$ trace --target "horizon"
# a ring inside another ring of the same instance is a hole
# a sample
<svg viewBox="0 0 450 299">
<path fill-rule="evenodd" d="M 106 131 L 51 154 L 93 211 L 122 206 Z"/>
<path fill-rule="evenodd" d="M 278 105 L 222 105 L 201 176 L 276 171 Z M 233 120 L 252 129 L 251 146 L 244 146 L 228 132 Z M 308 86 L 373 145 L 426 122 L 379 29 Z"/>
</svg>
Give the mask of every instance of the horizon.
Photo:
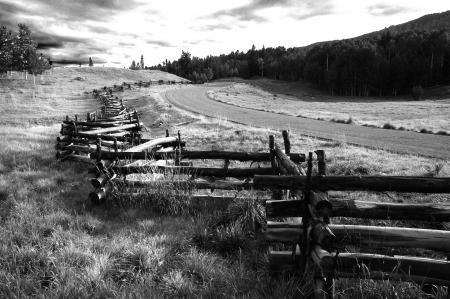
<svg viewBox="0 0 450 299">
<path fill-rule="evenodd" d="M 285 0 L 280 1 L 262 0 L 253 0 L 244 2 L 235 0 L 225 3 L 213 3 L 203 0 L 195 0 L 187 2 L 173 1 L 161 3 L 136 0 L 125 3 L 117 1 L 93 0 L 84 0 L 75 2 L 51 0 L 32 0 L 25 5 L 9 0 L 0 0 L 0 15 L 2 24 L 15 31 L 17 23 L 25 23 L 31 28 L 33 37 L 39 44 L 38 50 L 51 57 L 53 61 L 66 61 L 73 65 L 81 63 L 86 64 L 90 56 L 95 64 L 121 68 L 129 66 L 134 59 L 137 63 L 143 54 L 146 67 L 156 65 L 167 59 L 171 61 L 179 58 L 182 51 L 189 51 L 192 56 L 203 57 L 230 53 L 237 50 L 245 52 L 254 45 L 258 48 L 283 46 L 287 48 L 307 46 L 318 42 L 351 38 L 413 20 L 428 14 L 444 12 L 449 9 L 447 2 L 440 0 L 427 1 L 396 1 L 394 5 L 380 0 L 348 1 L 329 0 L 317 2 L 310 0 L 301 1 Z M 294 28 L 295 32 L 285 28 Z"/>
</svg>

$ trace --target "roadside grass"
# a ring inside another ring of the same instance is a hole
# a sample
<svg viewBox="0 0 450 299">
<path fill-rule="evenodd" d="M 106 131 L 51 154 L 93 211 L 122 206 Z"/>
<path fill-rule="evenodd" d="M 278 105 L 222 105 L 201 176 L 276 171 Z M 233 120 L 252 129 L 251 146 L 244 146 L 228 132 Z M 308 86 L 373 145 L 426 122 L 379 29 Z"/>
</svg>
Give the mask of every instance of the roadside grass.
<svg viewBox="0 0 450 299">
<path fill-rule="evenodd" d="M 412 101 L 406 98 L 372 97 L 366 98 L 330 96 L 306 86 L 300 82 L 294 83 L 281 82 L 266 79 L 262 80 L 241 80 L 209 93 L 210 98 L 219 101 L 237 106 L 258 110 L 288 115 L 344 123 L 351 119 L 351 124 L 370 126 L 381 128 L 387 123 L 396 128 L 402 127 L 406 130 L 444 135 L 450 134 L 450 123 L 448 116 L 450 109 L 450 99 Z"/>
<path fill-rule="evenodd" d="M 59 130 L 59 122 L 66 112 L 54 111 L 55 118 L 44 125 L 35 126 L 33 121 L 51 110 L 43 106 L 42 110 L 27 110 L 23 115 L 19 109 L 0 126 L 0 257 L 0 297 L 91 298 L 181 298 L 301 298 L 310 295 L 311 276 L 303 282 L 294 277 L 272 277 L 267 270 L 267 247 L 260 233 L 266 219 L 261 200 L 244 192 L 230 191 L 238 197 L 226 209 L 206 211 L 194 214 L 173 198 L 168 204 L 161 195 L 159 203 L 167 205 L 157 213 L 151 209 L 147 202 L 128 202 L 124 199 L 109 200 L 102 206 L 95 206 L 86 200 L 91 190 L 86 165 L 55 161 L 54 142 Z M 327 152 L 328 170 L 330 174 L 366 174 L 450 176 L 449 162 L 415 156 L 401 155 L 347 145 L 344 139 L 337 142 L 312 139 L 291 131 L 292 152 L 306 152 L 321 148 Z M 189 148 L 258 151 L 268 151 L 268 134 L 275 134 L 277 143 L 282 140 L 280 132 L 264 129 L 251 128 L 231 123 L 224 119 L 217 120 L 201 117 L 194 123 L 172 126 L 171 130 L 180 130 Z M 383 281 L 339 279 L 337 285 L 337 298 L 426 298 L 416 284 Z M 369 193 L 339 194 L 344 197 L 351 196 L 362 199 L 413 202 L 446 202 L 448 197 Z M 193 119 L 192 114 L 180 119 L 176 109 L 158 103 L 157 112 L 168 114 L 168 123 Z M 362 223 L 385 225 L 413 225 L 427 227 L 426 224 L 368 220 Z M 90 97 L 80 100 L 79 110 L 96 105 Z M 54 97 L 69 110 L 72 97 Z M 149 104 L 150 99 L 135 103 L 139 107 Z M 335 220 L 344 223 L 357 220 L 343 218 Z M 158 130 L 150 130 L 149 135 L 160 134 Z M 439 288 L 439 298 L 444 298 L 443 289 Z M 248 164 L 236 162 L 229 167 Z M 116 78 L 115 84 L 123 80 Z M 28 101 L 25 96 L 20 101 Z"/>
</svg>

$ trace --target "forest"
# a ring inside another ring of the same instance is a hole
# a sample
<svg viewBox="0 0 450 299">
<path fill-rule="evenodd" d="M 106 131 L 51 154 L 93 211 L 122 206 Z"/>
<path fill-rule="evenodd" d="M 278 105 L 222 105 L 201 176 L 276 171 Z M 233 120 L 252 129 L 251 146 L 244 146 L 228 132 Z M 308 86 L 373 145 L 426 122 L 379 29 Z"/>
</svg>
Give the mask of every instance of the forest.
<svg viewBox="0 0 450 299">
<path fill-rule="evenodd" d="M 302 80 L 333 95 L 356 96 L 387 96 L 411 93 L 423 93 L 423 88 L 450 83 L 450 44 L 448 31 L 442 30 L 425 31 L 413 30 L 397 33 L 391 33 L 388 28 L 379 34 L 344 40 L 325 42 L 306 47 L 289 48 L 281 47 L 256 49 L 254 45 L 246 52 L 237 51 L 217 56 L 209 56 L 205 58 L 193 57 L 188 51 L 183 51 L 178 60 L 164 62 L 150 68 L 163 70 L 189 79 L 196 82 L 206 82 L 210 80 L 231 77 L 253 78 L 257 76 L 279 80 L 294 81 Z"/>
</svg>

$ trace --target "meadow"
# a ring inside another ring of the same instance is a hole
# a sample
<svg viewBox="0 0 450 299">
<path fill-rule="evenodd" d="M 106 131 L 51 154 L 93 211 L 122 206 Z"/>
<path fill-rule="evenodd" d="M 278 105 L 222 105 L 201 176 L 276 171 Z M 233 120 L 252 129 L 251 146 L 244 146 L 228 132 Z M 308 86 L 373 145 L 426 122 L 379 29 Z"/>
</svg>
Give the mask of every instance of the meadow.
<svg viewBox="0 0 450 299">
<path fill-rule="evenodd" d="M 198 213 L 176 209 L 177 202 L 170 203 L 169 208 L 162 211 L 144 202 L 134 203 L 118 198 L 98 207 L 87 201 L 88 193 L 92 191 L 86 166 L 77 163 L 56 161 L 54 146 L 60 123 L 66 114 L 80 114 L 95 109 L 97 102 L 85 91 L 126 81 L 167 79 L 176 77 L 157 71 L 137 71 L 96 68 L 55 69 L 36 82 L 1 78 L 0 127 L 0 269 L 0 298 L 40 297 L 45 298 L 199 298 L 300 298 L 309 295 L 308 283 L 293 277 L 272 277 L 267 270 L 267 245 L 262 240 L 259 230 L 249 223 L 265 224 L 265 216 L 259 198 L 246 201 L 239 200 L 242 194 L 225 209 Z M 174 86 L 154 86 L 149 88 L 135 89 L 122 93 L 128 105 L 135 106 L 141 114 L 148 136 L 160 136 L 166 127 L 172 132 L 180 131 L 189 149 L 213 149 L 268 151 L 268 134 L 274 134 L 279 141 L 282 133 L 262 128 L 254 128 L 231 123 L 224 119 L 212 119 L 183 112 L 165 103 L 159 93 Z M 303 136 L 297 132 L 291 132 L 292 152 L 306 152 L 320 148 L 326 150 L 329 173 L 347 175 L 393 175 L 450 176 L 450 163 L 447 161 L 408 155 L 402 155 L 348 145 L 343 136 L 341 140 L 325 141 Z M 339 279 L 336 283 L 336 298 L 427 298 L 418 285 L 402 282 Z M 448 197 L 438 195 L 426 196 L 360 192 L 340 195 L 364 200 L 448 203 Z M 431 227 L 427 224 L 368 220 L 363 224 L 424 227 Z M 445 298 L 444 288 L 438 288 L 437 298 Z M 442 223 L 438 228 L 449 229 L 449 223 Z M 342 223 L 355 221 L 343 218 L 336 220 Z M 428 252 L 411 252 L 418 255 L 428 255 Z"/>
<path fill-rule="evenodd" d="M 399 97 L 367 97 L 369 98 L 331 96 L 308 86 L 301 82 L 283 82 L 266 79 L 259 79 L 255 80 L 240 80 L 228 86 L 223 87 L 209 94 L 210 98 L 223 102 L 242 107 L 302 117 L 361 125 L 392 129 L 410 130 L 445 134 L 450 132 L 450 121 L 448 117 L 450 113 L 450 98 L 447 93 L 442 97 L 427 97 L 419 101 L 414 101 L 407 96 Z"/>
</svg>

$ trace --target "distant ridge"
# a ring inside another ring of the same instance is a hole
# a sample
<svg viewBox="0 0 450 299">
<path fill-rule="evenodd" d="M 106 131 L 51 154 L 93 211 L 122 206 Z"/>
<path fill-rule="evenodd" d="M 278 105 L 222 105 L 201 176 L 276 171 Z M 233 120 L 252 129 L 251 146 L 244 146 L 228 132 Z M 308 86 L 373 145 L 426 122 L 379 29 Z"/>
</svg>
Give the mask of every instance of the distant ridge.
<svg viewBox="0 0 450 299">
<path fill-rule="evenodd" d="M 447 31 L 447 34 L 450 35 L 450 10 L 444 12 L 425 15 L 419 18 L 400 24 L 396 25 L 392 25 L 383 29 L 375 31 L 358 36 L 350 38 L 342 39 L 343 40 L 356 40 L 368 38 L 377 38 L 381 36 L 384 32 L 389 31 L 391 35 L 394 35 L 410 31 L 437 31 L 442 30 Z M 339 40 L 331 40 L 327 41 L 323 41 L 314 43 L 306 46 L 300 47 L 293 47 L 296 49 L 304 53 L 308 51 L 312 48 L 316 46 L 322 45 L 338 41 Z"/>
<path fill-rule="evenodd" d="M 384 29 L 365 34 L 355 38 L 367 37 L 371 37 L 375 36 L 380 35 L 387 30 L 392 34 L 397 34 L 405 32 L 414 30 L 419 31 L 435 31 L 442 30 L 450 32 L 450 10 L 445 12 L 444 12 L 425 15 L 417 19 L 409 21 L 408 22 L 396 25 L 392 25 Z"/>
</svg>

